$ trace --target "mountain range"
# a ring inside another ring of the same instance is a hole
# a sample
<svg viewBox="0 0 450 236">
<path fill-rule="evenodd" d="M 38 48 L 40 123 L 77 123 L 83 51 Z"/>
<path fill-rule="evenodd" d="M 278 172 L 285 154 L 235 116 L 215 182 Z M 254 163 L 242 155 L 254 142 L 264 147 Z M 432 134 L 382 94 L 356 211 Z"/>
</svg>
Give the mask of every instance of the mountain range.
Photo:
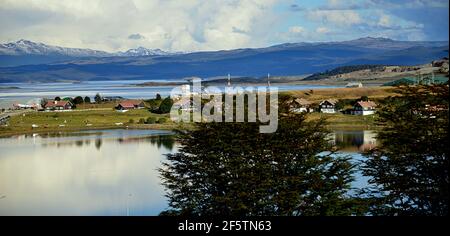
<svg viewBox="0 0 450 236">
<path fill-rule="evenodd" d="M 193 76 L 206 77 L 221 76 L 230 73 L 234 75 L 256 77 L 268 74 L 286 76 L 311 74 L 347 65 L 415 65 L 428 63 L 433 60 L 448 56 L 448 41 L 398 41 L 385 38 L 376 38 L 368 37 L 354 40 L 339 42 L 297 43 L 287 43 L 264 48 L 250 48 L 230 50 L 196 52 L 186 53 L 171 53 L 156 49 L 148 49 L 141 47 L 123 52 L 112 53 L 89 49 L 68 48 L 48 45 L 24 40 L 0 45 L 0 82 L 27 82 L 74 81 L 124 79 L 142 80 L 161 79 L 167 80 Z"/>
</svg>

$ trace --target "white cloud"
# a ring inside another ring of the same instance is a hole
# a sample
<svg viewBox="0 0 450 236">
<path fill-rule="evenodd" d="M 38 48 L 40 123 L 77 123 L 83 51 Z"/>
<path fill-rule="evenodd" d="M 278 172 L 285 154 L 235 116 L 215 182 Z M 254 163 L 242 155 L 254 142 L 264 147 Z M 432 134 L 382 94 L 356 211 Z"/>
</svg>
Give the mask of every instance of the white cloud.
<svg viewBox="0 0 450 236">
<path fill-rule="evenodd" d="M 305 29 L 303 27 L 299 26 L 293 26 L 289 28 L 289 32 L 295 34 L 299 34 L 305 32 Z"/>
<path fill-rule="evenodd" d="M 391 19 L 389 15 L 383 14 L 382 14 L 379 19 L 378 24 L 380 26 L 385 27 L 389 27 L 393 24 L 391 24 Z"/>
<path fill-rule="evenodd" d="M 328 28 L 324 27 L 320 27 L 316 28 L 316 33 L 325 34 L 330 32 L 330 30 Z"/>
<path fill-rule="evenodd" d="M 357 12 L 353 10 L 311 10 L 306 14 L 309 19 L 316 21 L 320 21 L 324 23 L 324 24 L 328 24 L 329 23 L 341 26 L 352 25 L 362 23 L 362 20 L 358 12 Z"/>
<path fill-rule="evenodd" d="M 66 0 L 25 0 L 21 1 L 5 0 L 0 0 L 0 41 L 8 41 L 23 38 L 57 45 L 75 47 L 86 47 L 110 51 L 123 50 L 133 47 L 141 46 L 176 51 L 214 50 L 265 45 L 265 37 L 259 37 L 267 27 L 275 21 L 271 9 L 277 0 L 210 0 L 206 1 L 190 0 L 177 1 L 171 0 L 82 0 L 78 1 Z M 135 35 L 141 36 L 137 41 Z"/>
</svg>

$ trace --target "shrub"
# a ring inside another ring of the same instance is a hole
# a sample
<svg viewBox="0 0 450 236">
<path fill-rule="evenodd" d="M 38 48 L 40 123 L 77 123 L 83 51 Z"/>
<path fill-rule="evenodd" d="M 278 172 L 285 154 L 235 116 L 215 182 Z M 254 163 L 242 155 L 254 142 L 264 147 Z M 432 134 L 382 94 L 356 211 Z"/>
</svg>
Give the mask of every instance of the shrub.
<svg viewBox="0 0 450 236">
<path fill-rule="evenodd" d="M 167 118 L 163 117 L 161 118 L 159 118 L 157 122 L 158 123 L 160 124 L 165 123 L 167 122 Z"/>
<path fill-rule="evenodd" d="M 138 123 L 140 124 L 144 124 L 145 123 L 145 119 L 144 118 L 140 118 Z"/>
<path fill-rule="evenodd" d="M 129 122 L 130 123 L 134 123 L 134 119 L 130 119 Z"/>
<path fill-rule="evenodd" d="M 154 117 L 148 117 L 147 120 L 146 124 L 147 123 L 148 124 L 152 124 L 156 123 L 156 118 Z"/>
</svg>

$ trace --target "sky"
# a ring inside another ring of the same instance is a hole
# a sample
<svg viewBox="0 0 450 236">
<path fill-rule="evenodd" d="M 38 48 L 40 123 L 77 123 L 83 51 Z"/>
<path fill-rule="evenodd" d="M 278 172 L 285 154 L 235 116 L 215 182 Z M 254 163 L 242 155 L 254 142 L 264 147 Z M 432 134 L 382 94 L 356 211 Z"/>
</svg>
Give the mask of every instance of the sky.
<svg viewBox="0 0 450 236">
<path fill-rule="evenodd" d="M 168 51 L 197 51 L 263 47 L 284 43 L 301 42 L 342 41 L 366 37 L 384 37 L 397 40 L 432 41 L 449 41 L 449 0 L 443 0 L 221 0 L 39 0 L 0 0 L 0 42 L 11 42 L 23 39 L 59 46 L 96 49 L 112 52 L 125 50 L 142 46 L 148 48 L 157 48 Z"/>
</svg>

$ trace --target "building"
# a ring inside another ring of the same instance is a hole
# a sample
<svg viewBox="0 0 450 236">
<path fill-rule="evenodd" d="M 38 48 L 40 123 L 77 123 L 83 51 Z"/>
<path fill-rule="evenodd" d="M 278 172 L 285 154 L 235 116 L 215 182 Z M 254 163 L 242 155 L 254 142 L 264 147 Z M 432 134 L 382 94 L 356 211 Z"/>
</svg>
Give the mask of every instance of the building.
<svg viewBox="0 0 450 236">
<path fill-rule="evenodd" d="M 106 97 L 102 97 L 102 101 L 105 102 L 114 102 L 126 99 L 120 96 L 104 96 Z"/>
<path fill-rule="evenodd" d="M 309 112 L 313 112 L 313 110 L 311 106 L 312 104 L 311 102 L 303 98 L 297 98 L 290 101 L 289 106 L 289 111 L 296 113 Z"/>
<path fill-rule="evenodd" d="M 319 106 L 320 112 L 325 113 L 336 113 L 336 103 L 339 101 L 336 99 L 328 99 L 323 101 L 319 104 Z"/>
<path fill-rule="evenodd" d="M 122 111 L 126 110 L 139 109 L 145 108 L 145 105 L 143 101 L 139 100 L 123 100 L 125 101 L 121 101 L 116 107 L 117 110 L 121 110 Z"/>
<path fill-rule="evenodd" d="M 68 110 L 72 109 L 73 105 L 70 101 L 60 100 L 61 101 L 52 100 L 48 100 L 44 107 L 45 109 L 45 110 L 49 111 L 58 110 Z"/>
<path fill-rule="evenodd" d="M 371 115 L 375 113 L 375 111 L 377 104 L 371 101 L 358 101 L 354 106 L 352 113 L 354 115 Z"/>
<path fill-rule="evenodd" d="M 348 84 L 347 82 L 346 88 L 362 88 L 363 86 L 364 85 L 360 82 L 349 82 Z"/>
<path fill-rule="evenodd" d="M 35 104 L 30 105 L 28 104 L 13 104 L 13 108 L 16 110 L 29 109 L 37 109 L 37 105 Z"/>
</svg>

